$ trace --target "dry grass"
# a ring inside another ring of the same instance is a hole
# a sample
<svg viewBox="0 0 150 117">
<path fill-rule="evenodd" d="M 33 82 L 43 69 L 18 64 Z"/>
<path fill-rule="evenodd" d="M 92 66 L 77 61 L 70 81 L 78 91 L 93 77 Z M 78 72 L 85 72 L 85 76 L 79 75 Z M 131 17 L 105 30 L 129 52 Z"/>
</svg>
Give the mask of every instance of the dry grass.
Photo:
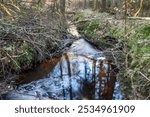
<svg viewBox="0 0 150 117">
<path fill-rule="evenodd" d="M 3 16 L 0 20 L 0 85 L 1 93 L 0 95 L 10 89 L 12 85 L 12 81 L 14 80 L 14 75 L 19 73 L 25 70 L 32 69 L 36 64 L 36 63 L 41 61 L 54 55 L 59 53 L 61 49 L 61 39 L 64 34 L 66 30 L 66 28 L 60 17 L 59 13 L 51 11 L 51 7 L 47 7 L 47 9 L 44 9 L 33 6 L 29 8 L 25 6 L 20 6 L 21 12 L 18 13 L 12 17 L 10 16 Z"/>
</svg>

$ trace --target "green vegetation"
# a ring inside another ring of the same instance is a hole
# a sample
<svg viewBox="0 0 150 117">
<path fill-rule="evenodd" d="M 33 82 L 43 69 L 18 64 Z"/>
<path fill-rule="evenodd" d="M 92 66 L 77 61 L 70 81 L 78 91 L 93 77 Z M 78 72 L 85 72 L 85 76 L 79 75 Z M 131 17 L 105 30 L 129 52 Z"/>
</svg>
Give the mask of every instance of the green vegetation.
<svg viewBox="0 0 150 117">
<path fill-rule="evenodd" d="M 97 31 L 100 26 L 100 24 L 98 20 L 94 20 L 94 21 L 87 22 L 79 26 L 78 28 L 81 33 L 83 33 L 89 37 L 93 37 Z"/>
<path fill-rule="evenodd" d="M 104 14 L 100 12 L 101 15 L 97 13 L 89 13 L 88 15 L 84 15 L 88 13 L 80 12 L 74 17 L 78 17 L 75 21 L 80 32 L 81 33 L 87 36 L 93 42 L 101 48 L 103 48 L 103 50 L 111 48 L 113 55 L 114 53 L 116 54 L 115 59 L 114 57 L 116 63 L 120 69 L 120 76 L 118 77 L 125 77 L 123 78 L 119 78 L 119 80 L 121 80 L 122 87 L 120 88 L 123 90 L 124 94 L 123 94 L 126 99 L 144 99 L 144 98 L 149 96 L 150 91 L 148 87 L 150 87 L 150 22 L 148 21 L 137 21 L 127 20 L 126 28 L 126 32 L 125 34 L 125 29 L 124 20 L 120 20 L 116 21 L 114 17 L 110 18 L 109 15 Z M 94 14 L 96 18 L 93 18 L 92 14 Z M 102 17 L 103 15 L 106 16 L 105 19 Z M 106 18 L 110 19 L 112 20 L 107 21 Z M 128 95 L 129 93 L 134 94 L 132 95 Z"/>
<path fill-rule="evenodd" d="M 150 96 L 149 95 L 150 89 L 149 91 L 150 83 L 150 43 L 150 22 L 145 21 L 143 24 L 143 22 L 138 24 L 139 20 L 137 23 L 137 25 L 129 24 L 127 25 L 132 25 L 132 29 L 128 29 L 128 31 L 126 35 L 124 35 L 123 30 L 125 29 L 118 29 L 118 27 L 115 31 L 115 29 L 111 30 L 111 35 L 112 35 L 118 38 L 122 38 L 123 39 L 122 42 L 124 44 L 124 48 L 126 48 L 125 53 L 124 53 L 126 57 L 126 63 L 124 64 L 127 64 L 124 71 L 123 70 L 123 75 L 126 79 L 125 84 L 129 86 L 128 83 L 129 83 L 131 87 L 126 89 L 127 93 L 126 95 L 128 95 L 128 91 L 130 91 L 130 93 L 132 93 L 135 95 L 131 98 L 137 99 L 141 98 L 144 99 Z M 130 88 L 131 88 L 133 89 L 131 90 Z"/>
<path fill-rule="evenodd" d="M 128 44 L 128 54 L 129 52 L 128 59 L 128 66 L 127 75 L 133 80 L 133 84 L 132 84 L 135 89 L 138 89 L 138 92 L 142 93 L 142 94 L 147 96 L 148 98 L 150 90 L 147 88 L 150 87 L 150 72 L 149 74 L 150 68 L 150 34 L 150 24 L 146 24 L 148 23 L 140 25 L 139 26 L 135 28 L 131 31 L 129 32 L 131 33 L 128 37 L 127 46 Z M 130 74 L 129 72 L 130 70 Z"/>
</svg>

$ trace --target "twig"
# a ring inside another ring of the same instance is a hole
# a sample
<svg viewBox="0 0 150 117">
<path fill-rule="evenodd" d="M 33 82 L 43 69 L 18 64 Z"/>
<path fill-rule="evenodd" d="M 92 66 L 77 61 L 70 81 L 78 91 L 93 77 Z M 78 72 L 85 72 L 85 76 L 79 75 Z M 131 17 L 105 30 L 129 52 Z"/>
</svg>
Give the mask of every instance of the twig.
<svg viewBox="0 0 150 117">
<path fill-rule="evenodd" d="M 6 55 L 15 63 L 18 68 L 20 68 L 20 67 L 17 63 L 12 57 L 13 56 L 10 56 L 6 51 Z"/>
<path fill-rule="evenodd" d="M 143 76 L 144 78 L 150 82 L 150 80 L 146 75 L 139 71 L 139 74 Z"/>
</svg>

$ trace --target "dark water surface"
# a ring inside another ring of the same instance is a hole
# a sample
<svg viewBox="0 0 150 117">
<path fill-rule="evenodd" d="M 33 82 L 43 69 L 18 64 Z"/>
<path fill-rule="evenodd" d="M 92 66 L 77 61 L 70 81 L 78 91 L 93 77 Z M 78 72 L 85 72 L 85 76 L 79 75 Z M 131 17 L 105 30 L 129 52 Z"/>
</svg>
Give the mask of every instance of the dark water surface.
<svg viewBox="0 0 150 117">
<path fill-rule="evenodd" d="M 70 50 L 66 53 L 61 56 L 52 58 L 52 59 L 38 66 L 36 69 L 25 74 L 19 75 L 19 77 L 17 81 L 19 84 L 15 89 L 11 91 L 6 95 L 5 95 L 4 99 L 11 99 L 28 100 L 43 99 L 41 100 L 48 99 L 71 100 L 76 100 L 87 99 L 92 100 L 107 99 L 111 100 L 112 99 L 121 99 L 121 95 L 119 89 L 119 85 L 117 81 L 116 80 L 116 73 L 115 71 L 116 67 L 109 61 L 105 60 L 105 57 L 103 53 L 95 48 L 91 45 L 85 40 L 84 39 L 80 39 L 80 40 L 75 41 L 70 48 Z"/>
</svg>

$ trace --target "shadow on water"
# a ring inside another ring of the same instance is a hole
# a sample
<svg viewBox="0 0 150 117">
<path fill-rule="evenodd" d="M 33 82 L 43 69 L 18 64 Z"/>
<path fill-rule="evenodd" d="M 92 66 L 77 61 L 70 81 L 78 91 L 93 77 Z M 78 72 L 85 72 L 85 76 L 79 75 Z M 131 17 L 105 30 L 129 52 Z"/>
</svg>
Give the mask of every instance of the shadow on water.
<svg viewBox="0 0 150 117">
<path fill-rule="evenodd" d="M 96 100 L 103 99 L 101 100 L 121 99 L 121 96 L 118 88 L 119 86 L 118 82 L 116 80 L 116 74 L 115 69 L 117 68 L 113 65 L 112 65 L 111 61 L 107 61 L 102 58 L 104 58 L 101 52 L 92 47 L 89 43 L 82 39 L 82 40 L 77 41 L 72 45 L 70 50 L 65 54 L 59 57 L 57 57 L 53 58 L 46 62 L 41 64 L 41 65 L 34 70 L 25 74 L 20 75 L 18 80 L 17 81 L 19 84 L 16 89 L 9 92 L 5 97 L 5 99 L 18 99 L 23 100 L 23 99 L 27 100 L 32 99 L 49 99 L 72 100 L 82 100 L 80 99 Z M 84 49 L 81 45 L 80 47 L 81 42 L 84 46 Z"/>
</svg>

